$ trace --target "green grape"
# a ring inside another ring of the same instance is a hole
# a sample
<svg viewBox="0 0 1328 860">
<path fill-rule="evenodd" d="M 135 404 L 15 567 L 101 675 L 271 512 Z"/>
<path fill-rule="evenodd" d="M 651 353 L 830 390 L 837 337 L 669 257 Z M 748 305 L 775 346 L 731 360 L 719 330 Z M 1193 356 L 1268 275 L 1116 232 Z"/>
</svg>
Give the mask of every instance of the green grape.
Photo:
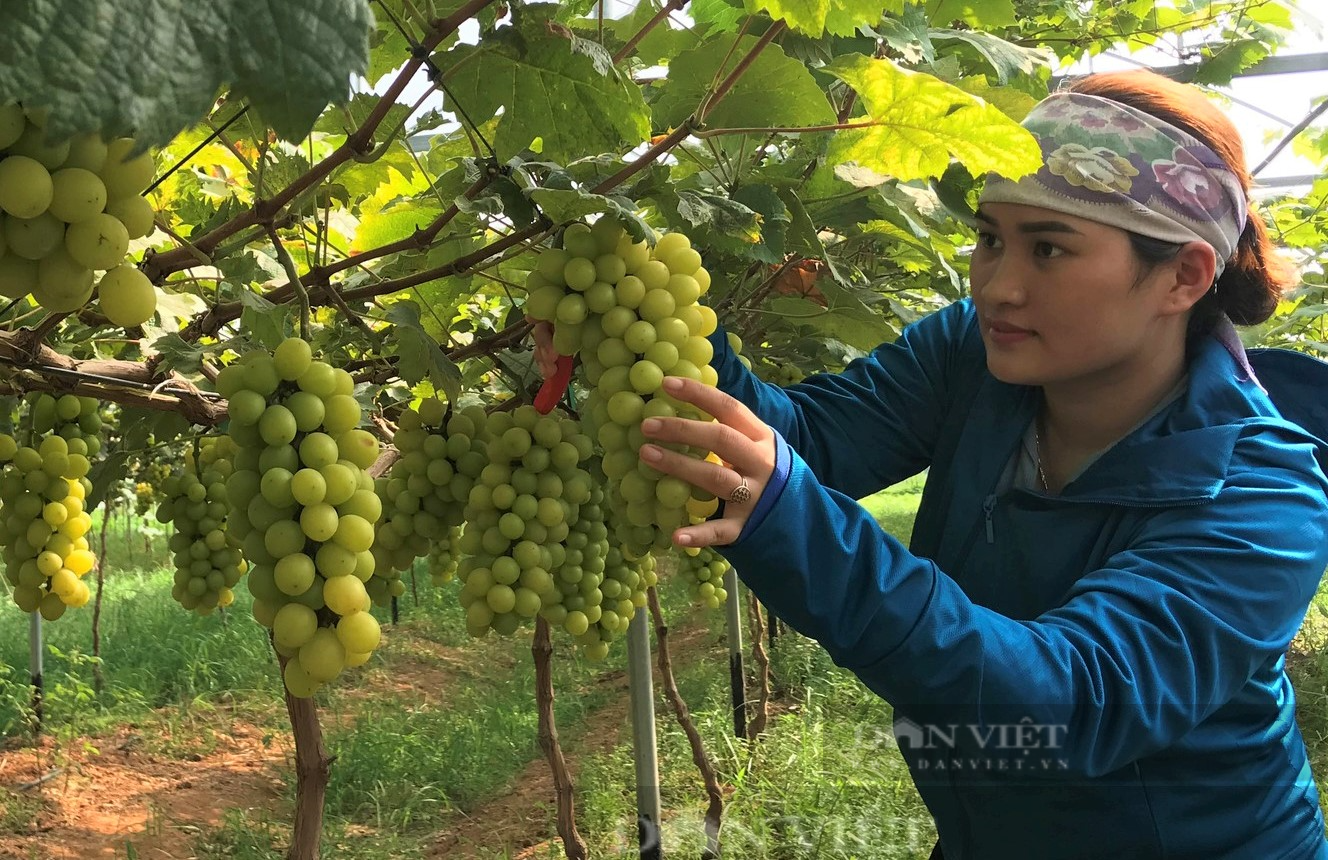
<svg viewBox="0 0 1328 860">
<path fill-rule="evenodd" d="M 141 325 L 151 319 L 155 312 L 157 303 L 156 291 L 150 280 L 138 268 L 122 263 L 107 271 L 97 284 L 100 306 L 103 313 L 113 324 L 124 327 Z"/>
<path fill-rule="evenodd" d="M 155 228 L 156 212 L 150 201 L 140 195 L 128 195 L 110 199 L 106 202 L 104 211 L 122 222 L 131 240 L 148 236 Z"/>
<path fill-rule="evenodd" d="M 712 548 L 689 548 L 681 552 L 678 557 L 678 572 L 688 584 L 694 602 L 712 609 L 716 609 L 723 605 L 728 595 L 722 583 L 725 575 L 730 568 L 729 563 Z"/>
<path fill-rule="evenodd" d="M 4 220 L 4 228 L 5 240 L 11 253 L 32 260 L 39 261 L 61 247 L 66 238 L 66 225 L 48 212 L 43 212 L 34 217 L 28 218 L 9 217 Z"/>
<path fill-rule="evenodd" d="M 50 213 L 63 222 L 74 223 L 85 220 L 103 212 L 107 201 L 106 189 L 100 178 L 91 171 L 76 167 L 66 167 L 51 174 L 52 198 L 49 208 Z"/>
<path fill-rule="evenodd" d="M 101 170 L 101 177 L 111 198 L 132 195 L 140 195 L 152 181 L 155 171 L 155 167 L 151 155 L 145 152 L 131 158 L 130 154 L 136 147 L 135 141 L 128 138 L 119 138 L 107 144 L 106 157 Z"/>
<path fill-rule="evenodd" d="M 64 244 L 70 255 L 82 265 L 95 270 L 108 270 L 120 265 L 128 250 L 129 236 L 124 224 L 112 215 L 101 213 L 69 225 L 64 236 Z"/>
<path fill-rule="evenodd" d="M 36 160 L 22 155 L 10 155 L 0 160 L 0 209 L 14 218 L 30 219 L 37 217 L 48 210 L 52 201 L 54 190 L 51 176 L 46 167 Z"/>
</svg>

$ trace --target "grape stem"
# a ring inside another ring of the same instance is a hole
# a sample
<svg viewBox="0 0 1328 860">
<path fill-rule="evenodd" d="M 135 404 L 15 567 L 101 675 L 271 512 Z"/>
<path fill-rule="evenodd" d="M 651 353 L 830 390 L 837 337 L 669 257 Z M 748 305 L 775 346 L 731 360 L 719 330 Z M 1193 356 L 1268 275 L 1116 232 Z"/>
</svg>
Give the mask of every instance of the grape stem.
<svg viewBox="0 0 1328 860">
<path fill-rule="evenodd" d="M 290 254 L 281 241 L 276 230 L 269 221 L 265 226 L 267 233 L 273 244 L 277 257 L 287 276 L 298 300 L 300 313 L 299 320 L 300 337 L 306 341 L 310 340 L 310 325 L 311 307 L 309 293 L 301 279 L 294 261 Z"/>
</svg>

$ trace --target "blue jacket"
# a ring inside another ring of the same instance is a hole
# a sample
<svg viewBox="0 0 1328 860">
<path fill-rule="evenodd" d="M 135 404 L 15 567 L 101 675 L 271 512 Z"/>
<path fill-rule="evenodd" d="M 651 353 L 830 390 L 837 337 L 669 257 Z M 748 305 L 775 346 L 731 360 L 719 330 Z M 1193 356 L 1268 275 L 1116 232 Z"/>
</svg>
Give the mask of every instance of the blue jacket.
<svg viewBox="0 0 1328 860">
<path fill-rule="evenodd" d="M 1318 797 L 1295 716 L 1284 656 L 1328 563 L 1328 458 L 1327 364 L 1286 351 L 1251 352 L 1262 388 L 1216 338 L 1205 338 L 1190 360 L 1188 386 L 1179 398 L 1110 449 L 1056 496 L 1020 489 L 993 493 L 1039 404 L 1040 389 L 1001 383 L 990 376 L 972 302 L 962 301 L 923 319 L 840 374 L 816 376 L 786 390 L 763 383 L 739 364 L 719 331 L 713 339 L 721 388 L 742 400 L 780 434 L 777 472 L 739 540 L 723 550 L 759 599 L 895 707 L 895 738 L 935 822 L 946 860 L 1133 858 L 1328 859 Z M 890 537 L 854 500 L 930 468 L 909 549 Z M 1275 407 L 1264 387 L 1296 411 L 1294 423 Z"/>
</svg>

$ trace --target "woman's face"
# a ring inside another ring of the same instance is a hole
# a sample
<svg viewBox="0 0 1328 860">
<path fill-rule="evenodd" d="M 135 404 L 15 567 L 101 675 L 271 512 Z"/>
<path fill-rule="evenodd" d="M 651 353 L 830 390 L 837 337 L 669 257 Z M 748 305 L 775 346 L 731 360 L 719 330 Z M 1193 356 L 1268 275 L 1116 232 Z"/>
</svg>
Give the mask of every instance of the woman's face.
<svg viewBox="0 0 1328 860">
<path fill-rule="evenodd" d="M 979 211 L 979 239 L 971 260 L 971 286 L 991 374 L 1005 383 L 1031 385 L 1073 383 L 1114 385 L 1130 378 L 1157 355 L 1178 324 L 1173 297 L 1168 301 L 1168 267 L 1163 264 L 1144 274 L 1124 230 L 1046 209 L 1018 204 L 996 203 L 983 205 Z"/>
</svg>

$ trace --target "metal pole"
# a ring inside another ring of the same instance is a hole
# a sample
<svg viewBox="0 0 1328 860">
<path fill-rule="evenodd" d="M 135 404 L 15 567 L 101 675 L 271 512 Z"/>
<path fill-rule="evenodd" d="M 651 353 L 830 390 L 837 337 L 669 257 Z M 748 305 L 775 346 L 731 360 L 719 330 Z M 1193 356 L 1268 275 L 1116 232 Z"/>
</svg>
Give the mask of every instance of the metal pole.
<svg viewBox="0 0 1328 860">
<path fill-rule="evenodd" d="M 39 612 L 35 611 L 30 614 L 30 633 L 29 637 L 30 653 L 30 670 L 32 691 L 33 729 L 34 737 L 41 734 L 43 720 L 43 698 L 44 694 L 43 677 L 42 619 Z"/>
<path fill-rule="evenodd" d="M 638 824 L 642 860 L 657 860 L 662 857 L 657 838 L 647 839 L 648 831 L 659 826 L 661 819 L 661 807 L 650 644 L 647 612 L 639 609 L 631 619 L 627 638 L 629 695 L 632 720 L 638 819 L 649 822 L 649 827 Z"/>
<path fill-rule="evenodd" d="M 742 628 L 738 578 L 735 570 L 731 566 L 724 575 L 723 582 L 726 593 L 726 619 L 728 646 L 733 720 L 735 736 L 744 740 L 747 736 L 747 714 L 745 673 L 743 659 Z"/>
</svg>

